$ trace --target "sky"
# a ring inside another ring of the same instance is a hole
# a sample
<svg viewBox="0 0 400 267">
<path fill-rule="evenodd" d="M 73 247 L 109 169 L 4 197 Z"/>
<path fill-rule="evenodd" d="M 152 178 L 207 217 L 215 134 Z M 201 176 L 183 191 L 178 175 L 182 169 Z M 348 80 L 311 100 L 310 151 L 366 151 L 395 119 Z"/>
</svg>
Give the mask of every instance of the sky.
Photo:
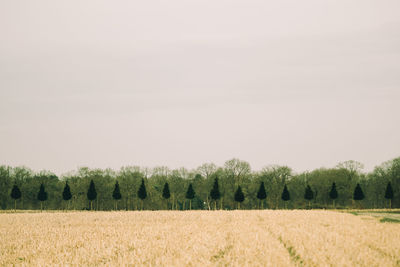
<svg viewBox="0 0 400 267">
<path fill-rule="evenodd" d="M 334 167 L 338 162 L 355 159 L 365 165 L 366 172 L 383 162 L 400 156 L 400 1 L 344 0 L 285 0 L 281 1 L 227 0 L 110 1 L 94 0 L 45 1 L 0 0 L 0 165 L 26 166 L 36 170 L 48 170 L 61 174 L 81 166 L 118 169 L 128 165 L 196 168 L 203 163 L 212 162 L 222 166 L 226 160 L 237 158 L 249 162 L 254 171 L 271 164 L 287 165 L 299 172 L 324 167 Z"/>
</svg>

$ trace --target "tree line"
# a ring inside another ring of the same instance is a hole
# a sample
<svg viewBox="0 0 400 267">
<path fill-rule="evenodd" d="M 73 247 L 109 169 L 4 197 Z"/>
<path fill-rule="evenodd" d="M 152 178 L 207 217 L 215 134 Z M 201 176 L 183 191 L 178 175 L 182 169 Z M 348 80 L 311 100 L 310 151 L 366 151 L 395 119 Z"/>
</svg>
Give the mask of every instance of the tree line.
<svg viewBox="0 0 400 267">
<path fill-rule="evenodd" d="M 0 166 L 0 208 L 5 209 L 62 209 L 115 210 L 119 209 L 130 210 L 150 210 L 171 209 L 175 210 L 198 209 L 238 209 L 321 208 L 393 208 L 400 207 L 400 169 L 400 157 L 381 164 L 368 173 L 362 172 L 363 167 L 361 163 L 354 161 L 345 161 L 332 168 L 323 168 L 296 174 L 288 166 L 270 165 L 257 172 L 251 171 L 250 163 L 237 159 L 228 160 L 221 168 L 210 162 L 190 171 L 184 168 L 172 170 L 166 167 L 146 168 L 135 166 L 122 168 L 118 171 L 107 169 L 91 169 L 83 167 L 58 177 L 49 171 L 34 172 L 27 167 L 18 167 Z"/>
</svg>

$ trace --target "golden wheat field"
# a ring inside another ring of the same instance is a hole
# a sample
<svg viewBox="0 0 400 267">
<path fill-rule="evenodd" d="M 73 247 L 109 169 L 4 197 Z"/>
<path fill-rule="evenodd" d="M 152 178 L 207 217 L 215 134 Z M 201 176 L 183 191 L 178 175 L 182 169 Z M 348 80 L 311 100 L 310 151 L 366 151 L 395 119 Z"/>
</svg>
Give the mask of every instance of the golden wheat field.
<svg viewBox="0 0 400 267">
<path fill-rule="evenodd" d="M 375 218 L 331 211 L 266 211 L 183 211 L 79 212 L 7 213 L 0 214 L 0 265 L 51 265 L 88 266 L 107 265 L 158 266 L 400 266 L 400 224 L 380 222 Z"/>
</svg>

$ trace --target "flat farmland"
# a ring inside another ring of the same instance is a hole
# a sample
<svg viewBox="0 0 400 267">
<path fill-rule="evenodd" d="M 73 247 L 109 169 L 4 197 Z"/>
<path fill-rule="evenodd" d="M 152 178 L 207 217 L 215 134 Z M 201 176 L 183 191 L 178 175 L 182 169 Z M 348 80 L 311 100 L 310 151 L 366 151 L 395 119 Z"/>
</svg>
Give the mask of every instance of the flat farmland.
<svg viewBox="0 0 400 267">
<path fill-rule="evenodd" d="M 166 266 L 400 266 L 400 223 L 382 223 L 378 218 L 365 214 L 361 216 L 333 211 L 267 210 L 257 211 L 153 211 L 89 212 L 0 213 L 0 265 L 50 265 L 95 266 L 99 265 Z"/>
</svg>

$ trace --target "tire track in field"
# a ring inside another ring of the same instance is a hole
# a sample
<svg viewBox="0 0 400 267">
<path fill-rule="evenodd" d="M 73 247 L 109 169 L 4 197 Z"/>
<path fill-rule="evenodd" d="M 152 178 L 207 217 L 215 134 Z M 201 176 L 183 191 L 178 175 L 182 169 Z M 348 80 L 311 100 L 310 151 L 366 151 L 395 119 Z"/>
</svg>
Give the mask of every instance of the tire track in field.
<svg viewBox="0 0 400 267">
<path fill-rule="evenodd" d="M 281 244 L 285 247 L 288 252 L 290 256 L 290 257 L 295 264 L 299 266 L 304 266 L 304 261 L 301 257 L 296 251 L 293 246 L 292 246 L 283 240 L 281 236 L 279 236 L 278 240 L 279 240 Z"/>
<path fill-rule="evenodd" d="M 289 255 L 293 263 L 297 266 L 307 266 L 304 260 L 301 256 L 289 242 L 284 240 L 283 239 L 281 235 L 278 235 L 273 232 L 268 224 L 263 224 L 258 226 L 263 230 L 267 230 L 271 236 L 278 240 L 281 245 L 285 248 Z M 257 215 L 259 222 L 263 222 L 265 220 L 259 215 Z"/>
<path fill-rule="evenodd" d="M 277 214 L 279 216 L 268 216 L 264 225 L 276 238 L 281 238 L 282 242 L 294 261 L 299 265 L 311 266 L 328 265 L 345 265 L 348 263 L 355 265 L 373 265 L 385 262 L 385 266 L 399 266 L 398 254 L 396 250 L 390 249 L 384 247 L 380 248 L 378 244 L 386 245 L 380 238 L 385 238 L 385 236 L 376 235 L 375 232 L 371 233 L 370 229 L 378 228 L 376 224 L 355 220 L 350 217 L 343 216 L 335 221 L 332 221 L 329 213 L 307 212 L 307 218 L 300 212 L 294 211 L 289 213 L 282 212 Z M 388 238 L 386 229 L 379 229 L 386 233 L 386 239 Z"/>
<path fill-rule="evenodd" d="M 400 262 L 400 258 L 397 256 L 387 252 L 377 246 L 376 244 L 372 243 L 366 243 L 361 240 L 359 240 L 359 234 L 355 234 L 350 232 L 351 233 L 346 233 L 346 237 L 350 237 L 351 238 L 360 244 L 364 244 L 370 249 L 374 251 L 387 258 L 392 258 L 395 266 L 399 266 Z M 360 224 L 368 224 L 372 222 L 364 220 L 363 221 L 363 217 L 361 216 L 360 216 Z M 372 216 L 368 215 L 369 216 L 372 218 L 374 218 Z"/>
</svg>

